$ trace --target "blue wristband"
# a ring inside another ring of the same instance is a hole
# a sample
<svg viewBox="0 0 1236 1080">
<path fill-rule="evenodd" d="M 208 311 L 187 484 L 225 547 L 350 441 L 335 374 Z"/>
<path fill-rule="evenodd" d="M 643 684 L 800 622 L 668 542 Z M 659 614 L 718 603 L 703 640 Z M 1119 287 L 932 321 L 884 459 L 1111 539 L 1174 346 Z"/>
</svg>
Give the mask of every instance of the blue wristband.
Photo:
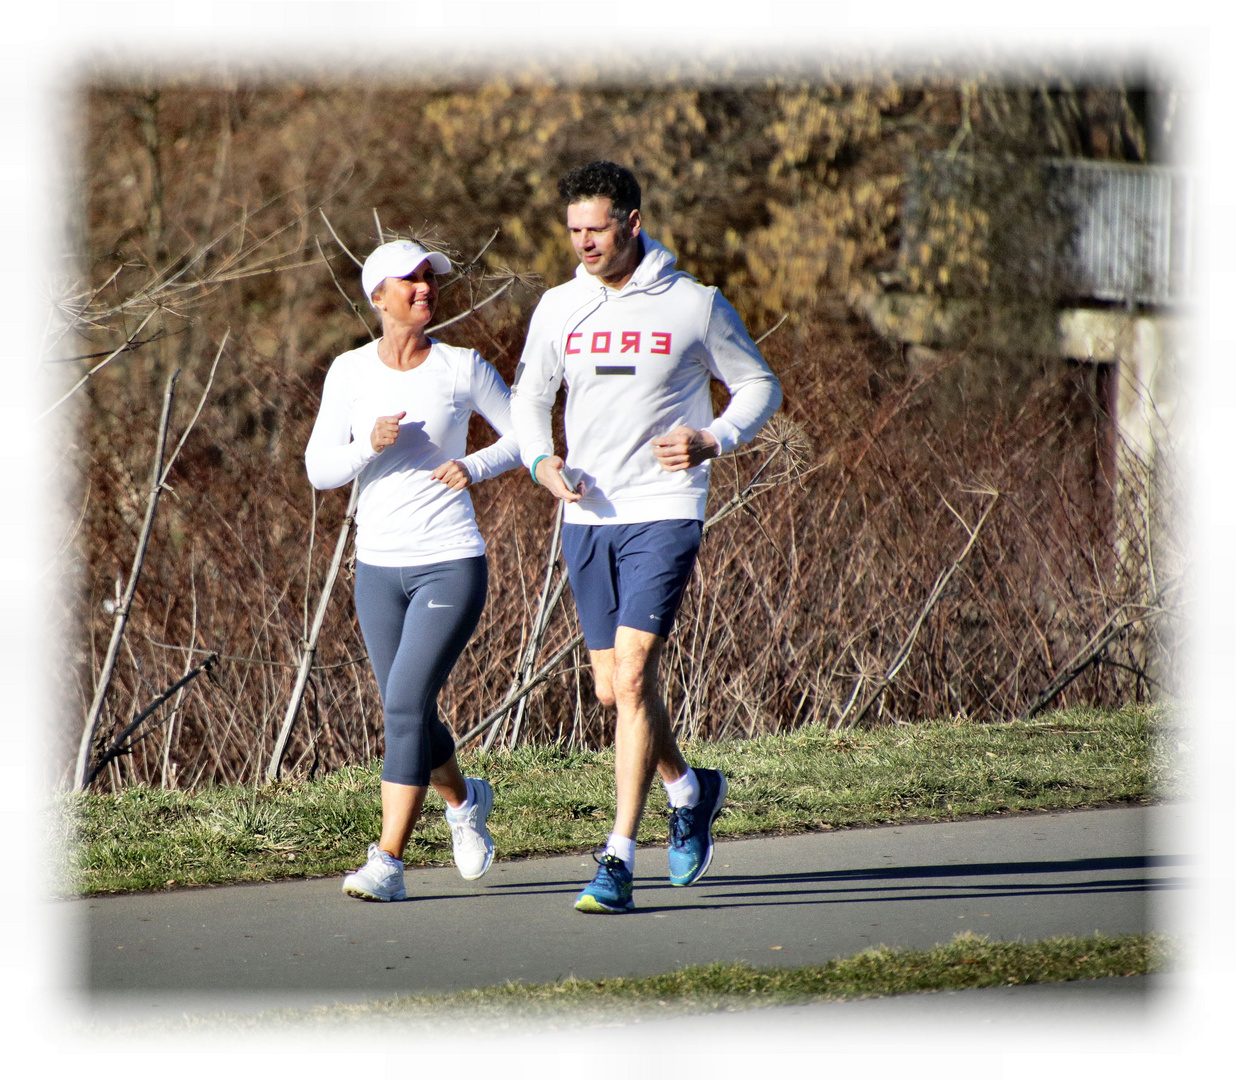
<svg viewBox="0 0 1236 1080">
<path fill-rule="evenodd" d="M 531 476 L 535 484 L 542 486 L 536 476 L 536 470 L 540 461 L 545 459 L 551 455 L 542 455 L 535 458 L 530 470 Z"/>
</svg>

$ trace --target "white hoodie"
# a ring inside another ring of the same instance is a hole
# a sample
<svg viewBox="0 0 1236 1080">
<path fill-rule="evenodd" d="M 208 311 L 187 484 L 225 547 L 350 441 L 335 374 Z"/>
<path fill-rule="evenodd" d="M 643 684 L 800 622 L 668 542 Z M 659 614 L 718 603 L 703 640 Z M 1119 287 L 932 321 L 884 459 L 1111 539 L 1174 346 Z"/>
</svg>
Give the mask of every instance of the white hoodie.
<svg viewBox="0 0 1236 1080">
<path fill-rule="evenodd" d="M 644 255 L 630 280 L 620 290 L 611 289 L 579 265 L 573 279 L 545 293 L 534 312 L 512 389 L 511 414 L 524 463 L 530 468 L 539 456 L 555 454 L 549 416 L 562 381 L 569 386 L 565 411 L 566 463 L 586 485 L 582 500 L 566 504 L 564 521 L 581 524 L 621 524 L 656 520 L 704 518 L 711 461 L 673 474 L 661 470 L 649 441 L 681 425 L 711 432 L 723 453 L 751 439 L 781 403 L 780 384 L 763 359 L 732 306 L 715 290 L 674 269 L 675 256 L 643 233 Z M 710 384 L 712 377 L 724 382 L 732 397 L 721 417 L 713 419 Z"/>
</svg>

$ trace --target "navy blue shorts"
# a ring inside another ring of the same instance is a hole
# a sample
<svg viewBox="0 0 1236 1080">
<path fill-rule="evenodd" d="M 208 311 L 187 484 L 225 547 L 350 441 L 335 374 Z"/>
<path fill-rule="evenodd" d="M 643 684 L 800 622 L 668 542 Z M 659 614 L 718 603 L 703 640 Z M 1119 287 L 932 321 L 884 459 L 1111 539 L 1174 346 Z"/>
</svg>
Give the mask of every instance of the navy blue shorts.
<svg viewBox="0 0 1236 1080">
<path fill-rule="evenodd" d="M 563 524 L 562 548 L 578 613 L 588 649 L 613 649 L 617 626 L 627 626 L 668 638 L 700 545 L 703 523 L 692 518 L 609 525 Z"/>
</svg>

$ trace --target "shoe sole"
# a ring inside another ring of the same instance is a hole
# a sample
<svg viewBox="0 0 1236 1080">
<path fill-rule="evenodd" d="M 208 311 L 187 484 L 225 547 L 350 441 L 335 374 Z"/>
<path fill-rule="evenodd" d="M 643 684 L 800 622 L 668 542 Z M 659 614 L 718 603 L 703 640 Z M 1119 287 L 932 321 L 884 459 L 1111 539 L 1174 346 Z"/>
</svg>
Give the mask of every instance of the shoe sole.
<svg viewBox="0 0 1236 1080">
<path fill-rule="evenodd" d="M 381 896 L 368 892 L 357 886 L 344 886 L 343 891 L 345 895 L 371 902 L 382 902 L 403 901 L 407 899 L 406 889 L 392 896 Z"/>
<path fill-rule="evenodd" d="M 489 783 L 478 778 L 474 778 L 485 794 L 487 803 L 479 815 L 481 829 L 490 842 L 485 863 L 479 872 L 470 875 L 465 873 L 457 866 L 463 880 L 476 880 L 483 876 L 490 868 L 494 859 L 492 837 L 487 829 L 486 819 L 493 806 L 494 800 L 494 795 L 492 787 Z"/>
<path fill-rule="evenodd" d="M 634 908 L 633 901 L 622 907 L 617 907 L 606 905 L 590 894 L 579 897 L 575 903 L 575 910 L 585 913 L 604 914 L 619 914 L 632 912 Z"/>
<path fill-rule="evenodd" d="M 703 877 L 710 865 L 714 854 L 715 846 L 712 840 L 712 826 L 723 804 L 728 791 L 728 782 L 725 776 L 721 774 L 718 795 L 711 812 L 706 829 L 709 841 L 705 857 L 700 867 L 689 880 L 678 882 L 671 881 L 671 885 L 678 887 L 685 887 L 693 884 Z"/>
</svg>

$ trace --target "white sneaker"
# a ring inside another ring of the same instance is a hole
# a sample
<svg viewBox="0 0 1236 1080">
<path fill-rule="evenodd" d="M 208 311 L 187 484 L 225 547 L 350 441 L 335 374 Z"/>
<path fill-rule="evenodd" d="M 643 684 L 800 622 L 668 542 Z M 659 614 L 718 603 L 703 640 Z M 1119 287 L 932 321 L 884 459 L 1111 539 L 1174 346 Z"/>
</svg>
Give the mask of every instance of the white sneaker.
<svg viewBox="0 0 1236 1080">
<path fill-rule="evenodd" d="M 363 867 L 345 877 L 343 884 L 343 892 L 348 895 L 371 901 L 400 901 L 408 899 L 404 884 L 404 872 L 403 863 L 378 847 L 374 842 L 368 847 L 368 861 Z"/>
<path fill-rule="evenodd" d="M 490 868 L 494 854 L 494 845 L 485 823 L 488 814 L 493 807 L 494 795 L 491 785 L 483 779 L 468 777 L 465 781 L 473 806 L 464 816 L 456 818 L 449 806 L 445 817 L 452 834 L 454 861 L 463 878 L 470 881 L 479 878 Z"/>
</svg>

